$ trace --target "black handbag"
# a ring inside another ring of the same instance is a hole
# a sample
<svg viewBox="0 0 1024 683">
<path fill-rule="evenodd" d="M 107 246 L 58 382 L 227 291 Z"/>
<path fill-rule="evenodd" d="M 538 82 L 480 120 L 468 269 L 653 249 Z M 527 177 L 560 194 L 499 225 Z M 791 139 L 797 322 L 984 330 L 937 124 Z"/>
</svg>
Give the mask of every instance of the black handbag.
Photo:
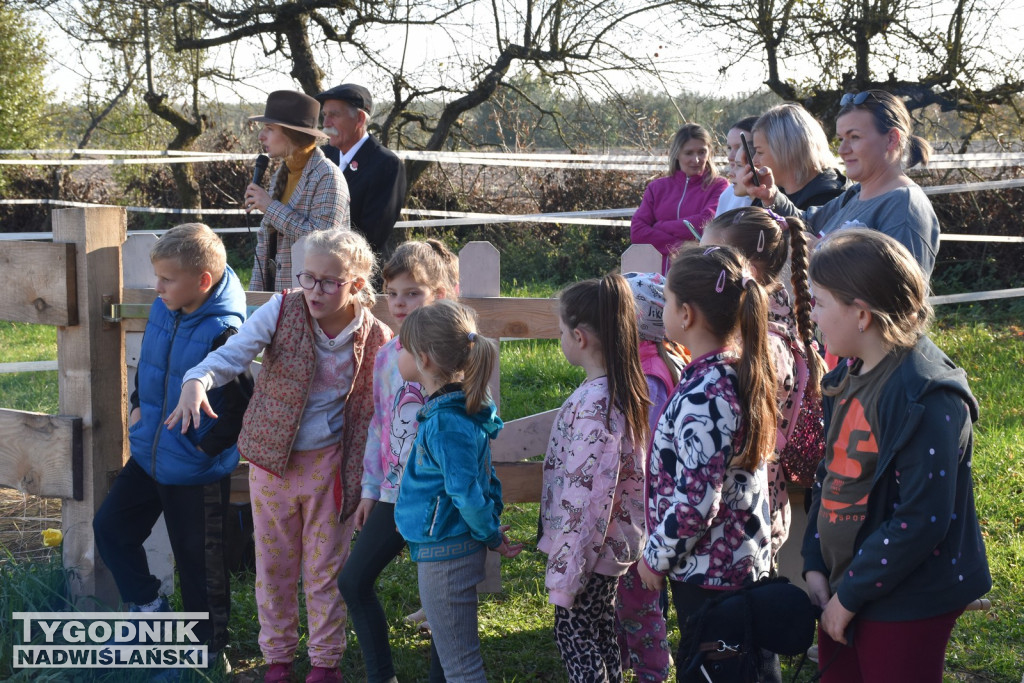
<svg viewBox="0 0 1024 683">
<path fill-rule="evenodd" d="M 781 655 L 804 654 L 813 642 L 818 612 L 805 592 L 784 578 L 763 580 L 737 590 L 726 591 L 703 604 L 699 610 L 687 618 L 682 631 L 677 665 L 681 679 L 702 670 L 703 677 L 710 681 L 728 681 L 738 683 L 757 680 L 758 660 L 763 649 Z M 714 678 L 715 670 L 728 671 L 727 675 Z"/>
</svg>

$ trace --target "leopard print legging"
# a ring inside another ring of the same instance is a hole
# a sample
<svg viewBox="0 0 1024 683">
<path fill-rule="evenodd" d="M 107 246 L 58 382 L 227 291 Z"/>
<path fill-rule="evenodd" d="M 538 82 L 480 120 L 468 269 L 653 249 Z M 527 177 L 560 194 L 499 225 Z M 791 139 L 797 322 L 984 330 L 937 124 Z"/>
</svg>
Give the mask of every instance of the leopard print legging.
<svg viewBox="0 0 1024 683">
<path fill-rule="evenodd" d="M 621 656 L 615 630 L 615 599 L 618 577 L 614 577 L 592 574 L 576 598 L 572 609 L 555 606 L 554 637 L 571 683 L 620 683 L 623 677 Z"/>
</svg>

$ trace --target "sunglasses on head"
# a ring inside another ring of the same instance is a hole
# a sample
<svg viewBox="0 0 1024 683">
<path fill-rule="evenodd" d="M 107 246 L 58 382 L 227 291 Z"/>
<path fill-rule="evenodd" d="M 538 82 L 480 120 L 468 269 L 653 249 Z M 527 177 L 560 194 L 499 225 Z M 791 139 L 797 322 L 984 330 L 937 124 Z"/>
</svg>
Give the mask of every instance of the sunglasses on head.
<svg viewBox="0 0 1024 683">
<path fill-rule="evenodd" d="M 847 93 L 843 95 L 840 101 L 840 106 L 844 107 L 852 105 L 857 106 L 862 105 L 869 97 L 875 99 L 871 91 L 865 91 L 858 93 Z"/>
</svg>

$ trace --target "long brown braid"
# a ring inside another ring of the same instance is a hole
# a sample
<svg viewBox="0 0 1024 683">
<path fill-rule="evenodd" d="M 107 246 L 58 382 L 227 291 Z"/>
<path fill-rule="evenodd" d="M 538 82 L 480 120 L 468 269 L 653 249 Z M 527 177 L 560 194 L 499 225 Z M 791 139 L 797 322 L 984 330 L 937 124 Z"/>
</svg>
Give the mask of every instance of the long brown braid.
<svg viewBox="0 0 1024 683">
<path fill-rule="evenodd" d="M 811 306 L 808 272 L 809 254 L 807 238 L 803 222 L 797 217 L 788 217 L 784 220 L 789 226 L 789 240 L 791 248 L 791 280 L 794 296 L 792 309 L 798 333 L 804 346 L 809 375 L 806 390 L 812 396 L 819 395 L 822 377 L 827 369 L 821 356 L 817 351 L 814 339 L 814 325 L 810 318 Z"/>
</svg>

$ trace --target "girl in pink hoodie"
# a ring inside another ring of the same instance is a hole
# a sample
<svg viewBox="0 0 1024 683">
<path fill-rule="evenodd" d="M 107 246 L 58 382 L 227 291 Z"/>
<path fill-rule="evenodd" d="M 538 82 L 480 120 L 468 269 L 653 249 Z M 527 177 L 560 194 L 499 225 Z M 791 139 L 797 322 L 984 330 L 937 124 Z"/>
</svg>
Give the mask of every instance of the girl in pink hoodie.
<svg viewBox="0 0 1024 683">
<path fill-rule="evenodd" d="M 686 124 L 677 131 L 668 155 L 669 171 L 668 176 L 652 181 L 646 189 L 640 206 L 632 218 L 631 229 L 631 244 L 652 244 L 663 256 L 662 274 L 667 272 L 670 253 L 684 241 L 700 241 L 702 226 L 714 217 L 720 196 L 728 186 L 728 180 L 719 176 L 712 160 L 714 144 L 710 133 L 697 124 Z"/>
<path fill-rule="evenodd" d="M 644 543 L 644 496 L 648 393 L 639 357 L 636 315 L 630 288 L 620 275 L 609 275 L 600 280 L 588 280 L 571 286 L 561 293 L 559 322 L 562 350 L 569 362 L 586 370 L 587 379 L 563 405 L 553 425 L 544 464 L 539 550 L 549 555 L 545 583 L 555 607 L 555 640 L 571 681 L 622 681 L 622 666 L 615 630 L 615 598 L 618 579 L 639 557 Z"/>
</svg>

